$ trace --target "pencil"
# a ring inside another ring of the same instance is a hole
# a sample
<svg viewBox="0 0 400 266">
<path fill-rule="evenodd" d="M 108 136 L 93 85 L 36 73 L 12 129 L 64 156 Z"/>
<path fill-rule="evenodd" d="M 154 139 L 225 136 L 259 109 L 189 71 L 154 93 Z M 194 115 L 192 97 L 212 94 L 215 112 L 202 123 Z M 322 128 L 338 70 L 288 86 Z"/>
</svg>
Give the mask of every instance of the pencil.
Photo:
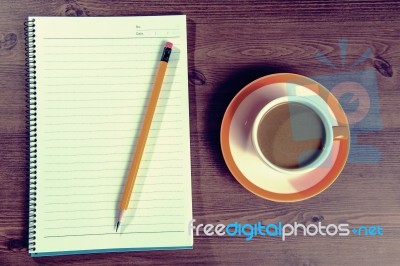
<svg viewBox="0 0 400 266">
<path fill-rule="evenodd" d="M 155 78 L 153 86 L 152 91 L 148 104 L 138 140 L 137 141 L 136 148 L 131 162 L 130 169 L 124 189 L 120 203 L 119 210 L 119 214 L 117 219 L 116 228 L 116 232 L 117 232 L 122 220 L 124 212 L 128 209 L 128 207 L 137 175 L 150 128 L 153 118 L 159 96 L 163 82 L 169 59 L 172 49 L 173 44 L 170 42 L 166 42 L 161 58 Z"/>
</svg>

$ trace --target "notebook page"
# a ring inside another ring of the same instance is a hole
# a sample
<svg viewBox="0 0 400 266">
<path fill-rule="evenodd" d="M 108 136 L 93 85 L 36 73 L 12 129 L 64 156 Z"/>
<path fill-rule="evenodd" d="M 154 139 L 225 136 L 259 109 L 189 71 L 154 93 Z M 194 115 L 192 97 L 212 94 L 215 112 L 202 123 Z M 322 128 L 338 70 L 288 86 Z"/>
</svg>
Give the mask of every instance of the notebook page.
<svg viewBox="0 0 400 266">
<path fill-rule="evenodd" d="M 37 73 L 38 167 L 36 242 L 36 253 L 101 249 L 191 247 L 193 241 L 187 230 L 188 222 L 192 219 L 190 171 L 186 24 L 186 16 L 154 16 L 150 17 L 74 18 L 35 17 Z M 115 233 L 115 222 L 121 194 L 125 181 L 158 64 L 166 40 L 172 42 L 174 46 L 163 85 L 129 207 L 119 231 Z"/>
</svg>

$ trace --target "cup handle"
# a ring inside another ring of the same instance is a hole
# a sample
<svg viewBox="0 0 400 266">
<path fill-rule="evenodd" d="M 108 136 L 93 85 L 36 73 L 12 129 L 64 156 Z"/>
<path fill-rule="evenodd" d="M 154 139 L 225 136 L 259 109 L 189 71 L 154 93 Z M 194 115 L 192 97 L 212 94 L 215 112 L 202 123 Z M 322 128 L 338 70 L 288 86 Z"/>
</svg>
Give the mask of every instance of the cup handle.
<svg viewBox="0 0 400 266">
<path fill-rule="evenodd" d="M 333 139 L 336 140 L 344 140 L 349 139 L 349 131 L 348 127 L 344 126 L 334 126 L 333 129 Z"/>
</svg>

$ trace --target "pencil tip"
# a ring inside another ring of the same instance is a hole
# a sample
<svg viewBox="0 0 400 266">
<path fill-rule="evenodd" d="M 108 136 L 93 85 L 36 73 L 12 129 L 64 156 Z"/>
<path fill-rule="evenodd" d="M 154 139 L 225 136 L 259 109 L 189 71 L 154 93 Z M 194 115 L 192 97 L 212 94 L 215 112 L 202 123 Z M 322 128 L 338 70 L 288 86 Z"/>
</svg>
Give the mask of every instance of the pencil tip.
<svg viewBox="0 0 400 266">
<path fill-rule="evenodd" d="M 117 221 L 116 228 L 116 232 L 118 231 L 120 224 L 122 220 L 122 215 L 123 217 L 124 210 L 120 210 L 119 214 L 116 220 Z"/>
</svg>

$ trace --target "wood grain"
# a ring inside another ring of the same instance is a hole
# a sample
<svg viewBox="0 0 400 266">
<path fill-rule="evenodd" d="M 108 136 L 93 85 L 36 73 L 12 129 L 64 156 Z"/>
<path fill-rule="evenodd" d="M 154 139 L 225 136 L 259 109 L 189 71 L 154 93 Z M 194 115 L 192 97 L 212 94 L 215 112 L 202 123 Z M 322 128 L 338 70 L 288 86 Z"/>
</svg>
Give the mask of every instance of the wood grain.
<svg viewBox="0 0 400 266">
<path fill-rule="evenodd" d="M 400 265 L 400 180 L 399 176 L 400 150 L 398 104 L 400 100 L 400 3 L 396 1 L 371 1 L 363 0 L 341 1 L 168 1 L 139 1 L 61 0 L 43 1 L 28 0 L 24 1 L 1 1 L 0 6 L 0 212 L 0 265 L 160 265 L 191 264 L 300 265 Z M 110 254 L 78 255 L 32 259 L 27 252 L 27 202 L 28 192 L 25 115 L 25 49 L 23 21 L 30 15 L 55 16 L 105 16 L 150 15 L 157 14 L 186 14 L 188 19 L 189 69 L 192 164 L 193 208 L 196 223 L 228 223 L 236 221 L 247 223 L 262 221 L 266 223 L 348 223 L 352 226 L 380 224 L 384 229 L 384 237 L 293 237 L 284 242 L 277 238 L 259 237 L 247 242 L 243 237 L 195 237 L 194 250 L 178 251 L 134 252 Z M 312 77 L 340 72 L 362 71 L 366 69 L 375 70 L 383 129 L 377 132 L 366 132 L 358 134 L 358 142 L 376 146 L 381 152 L 381 162 L 373 164 L 347 164 L 338 181 L 320 195 L 302 202 L 289 204 L 269 202 L 252 195 L 237 183 L 227 168 L 221 154 L 219 142 L 219 132 L 223 114 L 230 101 L 241 88 L 252 80 L 267 74 L 282 72 L 292 72 Z M 342 68 L 338 42 L 342 39 L 348 40 L 346 63 Z M 373 55 L 365 62 L 354 68 L 349 66 L 367 49 L 371 49 Z M 332 69 L 315 59 L 318 51 L 326 55 L 337 68 Z"/>
</svg>

